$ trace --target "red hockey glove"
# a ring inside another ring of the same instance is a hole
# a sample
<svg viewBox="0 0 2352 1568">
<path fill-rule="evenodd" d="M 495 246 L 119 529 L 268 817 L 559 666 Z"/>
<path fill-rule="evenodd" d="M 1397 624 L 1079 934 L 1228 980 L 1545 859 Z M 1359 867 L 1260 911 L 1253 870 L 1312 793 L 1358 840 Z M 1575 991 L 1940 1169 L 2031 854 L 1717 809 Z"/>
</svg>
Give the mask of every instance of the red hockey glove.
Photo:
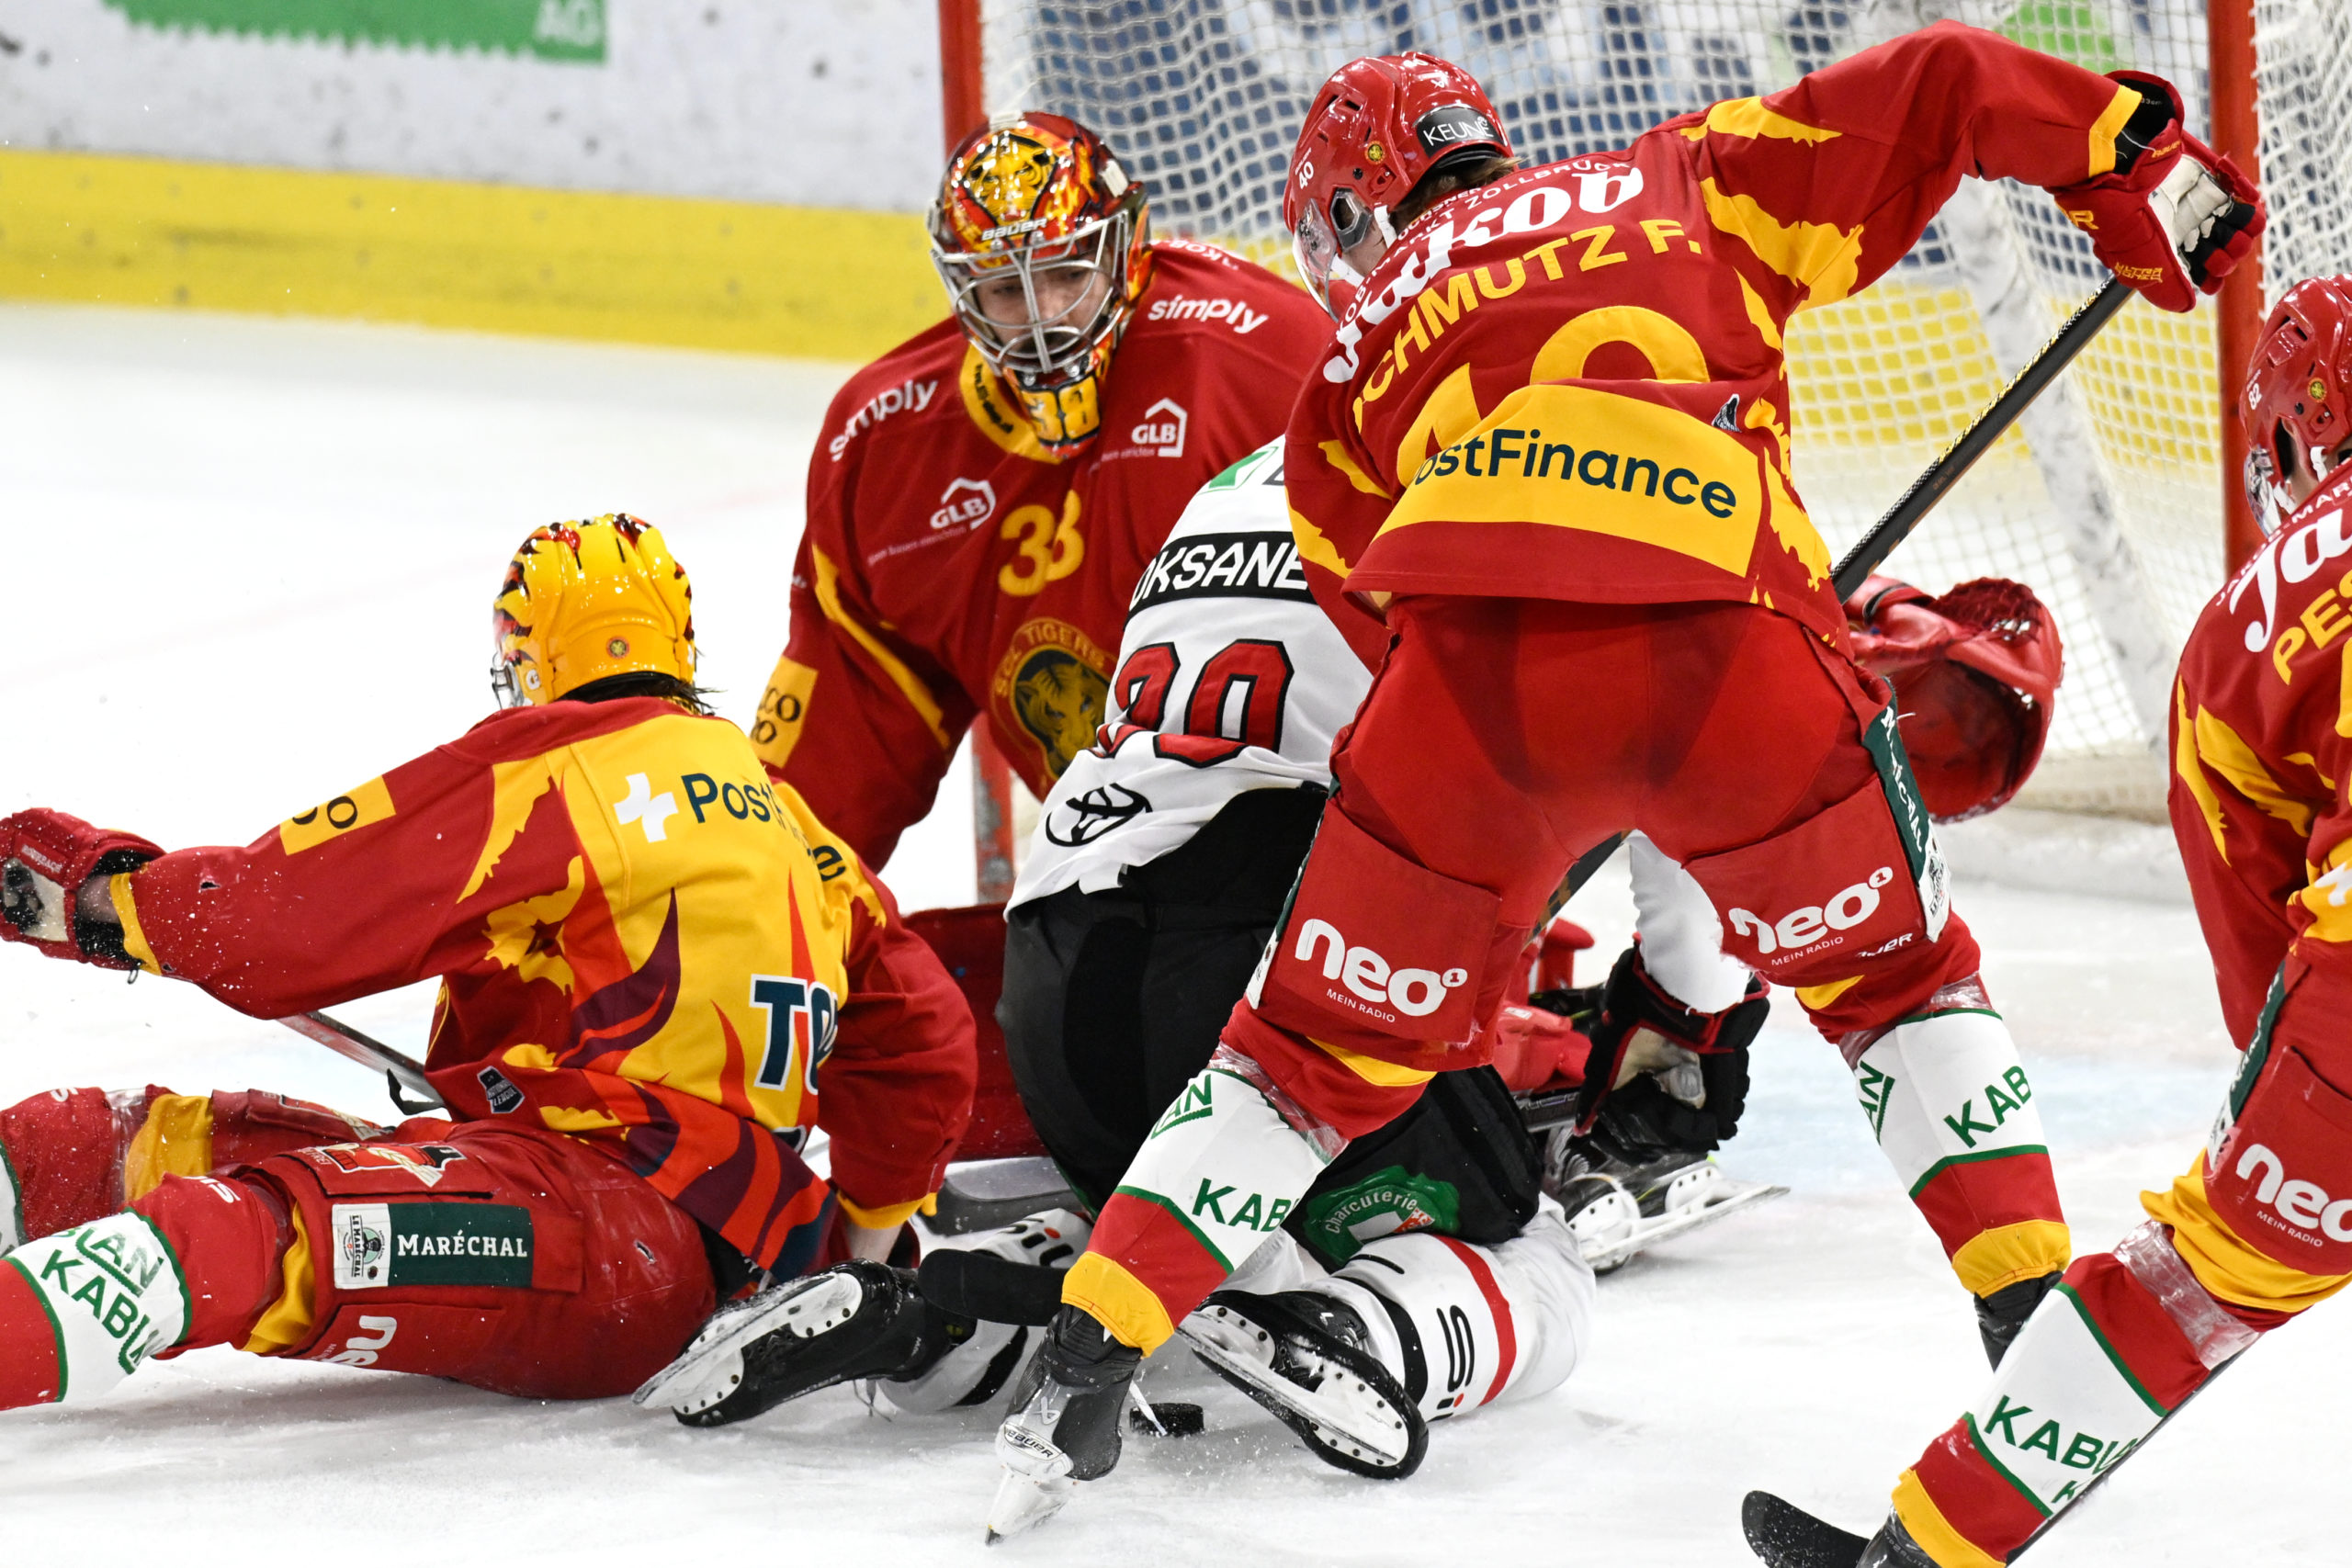
<svg viewBox="0 0 2352 1568">
<path fill-rule="evenodd" d="M 1542 1005 L 1521 1005 L 1507 1002 L 1498 1007 L 1488 1026 L 1492 1040 L 1490 1062 L 1514 1093 L 1528 1093 L 1552 1086 L 1578 1085 L 1592 1045 L 1570 1018 Z"/>
<path fill-rule="evenodd" d="M 2125 71 L 2113 78 L 2141 93 L 2143 102 L 2117 138 L 2118 168 L 2098 179 L 2052 191 L 2068 219 L 2090 236 L 2096 256 L 2127 284 L 2161 309 L 2180 313 L 2193 308 L 2197 292 L 2216 293 L 2224 278 L 2249 254 L 2267 218 L 2258 190 L 2237 166 L 2182 130 L 2177 96 L 2162 79 Z"/>
<path fill-rule="evenodd" d="M 2053 616 L 2027 586 L 2003 579 L 1976 579 L 1933 597 L 1895 579 L 1873 575 L 1845 605 L 1853 654 L 1867 670 L 1890 682 L 1896 693 L 1900 734 L 1929 813 L 1939 823 L 1961 820 L 1993 810 L 2012 797 L 2035 771 L 2050 728 L 2064 666 L 2064 649 Z"/>
<path fill-rule="evenodd" d="M 137 836 L 96 828 L 74 816 L 35 807 L 0 818 L 0 940 L 30 943 L 47 954 L 116 968 L 137 967 L 125 950 L 120 925 L 82 918 L 77 908 L 80 889 L 90 877 L 130 871 L 164 852 L 160 846 Z"/>
</svg>

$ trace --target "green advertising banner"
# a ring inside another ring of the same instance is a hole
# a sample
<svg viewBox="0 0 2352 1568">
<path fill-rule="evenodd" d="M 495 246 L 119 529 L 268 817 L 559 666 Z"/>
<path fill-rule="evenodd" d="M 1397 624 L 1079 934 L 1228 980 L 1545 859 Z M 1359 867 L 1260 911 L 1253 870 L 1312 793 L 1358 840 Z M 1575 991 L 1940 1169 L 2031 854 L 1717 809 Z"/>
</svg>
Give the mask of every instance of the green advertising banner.
<svg viewBox="0 0 2352 1568">
<path fill-rule="evenodd" d="M 135 25 L 285 39 L 311 39 L 342 42 L 474 49 L 553 61 L 600 63 L 605 60 L 605 0 L 102 0 Z"/>
</svg>

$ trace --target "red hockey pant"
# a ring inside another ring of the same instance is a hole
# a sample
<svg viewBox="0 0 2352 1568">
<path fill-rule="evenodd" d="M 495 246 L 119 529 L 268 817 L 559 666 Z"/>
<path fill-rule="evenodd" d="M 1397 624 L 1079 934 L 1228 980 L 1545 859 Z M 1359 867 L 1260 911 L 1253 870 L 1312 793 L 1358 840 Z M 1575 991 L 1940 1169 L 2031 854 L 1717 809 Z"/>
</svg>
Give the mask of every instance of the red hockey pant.
<svg viewBox="0 0 2352 1568">
<path fill-rule="evenodd" d="M 1337 788 L 1256 999 L 1237 1006 L 1224 1041 L 1262 1066 L 1300 1113 L 1352 1140 L 1409 1107 L 1431 1071 L 1478 1065 L 1488 1048 L 1476 1025 L 1501 1001 L 1532 930 L 1576 858 L 1622 829 L 1640 829 L 1705 886 L 1724 920 L 1726 951 L 1791 987 L 1830 1039 L 1894 1025 L 1977 969 L 1978 947 L 1956 914 L 1932 937 L 1890 792 L 1907 785 L 1907 767 L 1876 761 L 1864 738 L 1887 701 L 1851 663 L 1793 620 L 1748 604 L 1594 605 L 1540 600 L 1404 597 L 1389 606 L 1392 647 L 1363 706 L 1332 756 Z M 1109 1322 L 1176 1322 L 1223 1278 L 1223 1269 L 1166 1204 L 1121 1195 L 1106 1203 L 1091 1247 Z M 2030 1208 L 2054 1220 L 2059 1211 L 2044 1164 Z"/>
<path fill-rule="evenodd" d="M 1892 1024 L 1978 966 L 1978 948 L 1956 916 L 1927 941 L 1877 765 L 1862 743 L 1863 723 L 1885 705 L 1853 665 L 1792 620 L 1747 604 L 1592 605 L 1553 601 L 1410 597 L 1391 604 L 1392 649 L 1360 714 L 1333 752 L 1337 790 L 1325 827 L 1338 815 L 1408 864 L 1370 870 L 1311 909 L 1313 858 L 1290 929 L 1321 914 L 1344 931 L 1427 908 L 1411 868 L 1492 895 L 1496 912 L 1488 931 L 1458 933 L 1420 965 L 1440 972 L 1457 964 L 1482 977 L 1468 1016 L 1484 1020 L 1503 997 L 1529 935 L 1576 857 L 1623 829 L 1638 829 L 1704 884 L 1725 919 L 1726 951 L 1792 987 L 1828 1038 Z M 1227 1039 L 1256 1055 L 1269 1026 L 1415 1068 L 1451 1069 L 1484 1060 L 1483 1041 L 1433 1038 L 1294 992 L 1257 1011 L 1239 1011 Z M 1847 928 L 1788 925 L 1787 911 L 1827 906 L 1849 885 L 1876 893 L 1871 916 Z M 1766 922 L 1811 940 L 1789 944 L 1758 933 Z"/>
</svg>

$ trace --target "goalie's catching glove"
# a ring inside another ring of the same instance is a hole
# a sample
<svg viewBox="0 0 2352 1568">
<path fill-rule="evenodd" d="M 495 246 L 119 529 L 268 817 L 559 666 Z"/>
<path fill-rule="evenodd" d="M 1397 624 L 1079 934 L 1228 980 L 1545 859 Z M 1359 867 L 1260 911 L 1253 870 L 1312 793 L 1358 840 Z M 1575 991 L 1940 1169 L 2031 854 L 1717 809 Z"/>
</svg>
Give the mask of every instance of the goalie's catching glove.
<svg viewBox="0 0 2352 1568">
<path fill-rule="evenodd" d="M 2251 251 L 2267 217 L 2256 186 L 2231 162 L 2184 130 L 2177 94 L 2160 78 L 2121 71 L 2113 78 L 2142 95 L 2142 104 L 2116 137 L 2117 165 L 2111 174 L 2051 192 L 2068 219 L 2089 236 L 2098 259 L 2161 310 L 2183 313 L 2194 306 L 2197 292 L 2213 293 Z"/>
<path fill-rule="evenodd" d="M 164 853 L 162 847 L 135 835 L 100 829 L 66 813 L 33 807 L 0 818 L 0 940 L 29 943 L 47 954 L 116 968 L 136 968 L 124 945 L 122 926 L 112 920 L 89 918 L 80 910 L 80 889 L 92 877 L 131 871 Z"/>
</svg>

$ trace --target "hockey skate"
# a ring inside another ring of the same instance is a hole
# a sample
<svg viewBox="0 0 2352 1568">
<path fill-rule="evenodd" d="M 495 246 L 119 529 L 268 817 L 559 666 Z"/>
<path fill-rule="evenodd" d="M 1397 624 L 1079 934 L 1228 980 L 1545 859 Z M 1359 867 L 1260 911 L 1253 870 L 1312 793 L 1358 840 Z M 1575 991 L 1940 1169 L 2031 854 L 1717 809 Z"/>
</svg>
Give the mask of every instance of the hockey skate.
<svg viewBox="0 0 2352 1568">
<path fill-rule="evenodd" d="M 1878 1533 L 1868 1540 L 1834 1527 L 1770 1494 L 1758 1491 L 1749 1493 L 1742 1505 L 1742 1523 L 1747 1540 L 1758 1558 L 1772 1568 L 1937 1568 L 1932 1559 L 1917 1546 L 1898 1519 L 1890 1515 Z"/>
<path fill-rule="evenodd" d="M 1137 1350 L 1113 1338 L 1098 1321 L 1077 1307 L 1065 1307 L 1057 1317 L 1015 1399 L 1016 1410 L 999 1429 L 995 1449 L 1004 1472 L 988 1517 L 986 1540 L 990 1543 L 1032 1529 L 1068 1506 L 1077 1482 L 1094 1480 L 1114 1469 L 1122 1449 L 1121 1420 L 1141 1358 Z"/>
<path fill-rule="evenodd" d="M 807 1393 L 862 1378 L 914 1377 L 972 1331 L 971 1322 L 939 1311 L 924 1301 L 912 1272 L 873 1262 L 854 1261 L 775 1287 L 720 1309 L 678 1358 L 634 1393 L 634 1403 L 666 1407 L 684 1425 L 708 1427 L 746 1420 Z"/>
<path fill-rule="evenodd" d="M 1204 1363 L 1281 1420 L 1317 1455 L 1340 1469 L 1374 1479 L 1402 1479 L 1415 1472 L 1426 1454 L 1428 1425 L 1414 1401 L 1370 1349 L 1372 1339 L 1361 1316 L 1350 1305 L 1320 1291 L 1287 1291 L 1266 1295 L 1230 1290 L 1215 1292 L 1185 1320 L 1180 1330 Z"/>
<path fill-rule="evenodd" d="M 1595 1139 L 1575 1137 L 1559 1129 L 1546 1138 L 1544 1187 L 1563 1206 L 1584 1257 L 1597 1274 L 1611 1273 L 1651 1247 L 1719 1221 L 1736 1210 L 1787 1194 L 1786 1187 L 1735 1180 L 1704 1154 L 1667 1153 L 1639 1163 L 1628 1162 L 1617 1150 Z"/>
</svg>

